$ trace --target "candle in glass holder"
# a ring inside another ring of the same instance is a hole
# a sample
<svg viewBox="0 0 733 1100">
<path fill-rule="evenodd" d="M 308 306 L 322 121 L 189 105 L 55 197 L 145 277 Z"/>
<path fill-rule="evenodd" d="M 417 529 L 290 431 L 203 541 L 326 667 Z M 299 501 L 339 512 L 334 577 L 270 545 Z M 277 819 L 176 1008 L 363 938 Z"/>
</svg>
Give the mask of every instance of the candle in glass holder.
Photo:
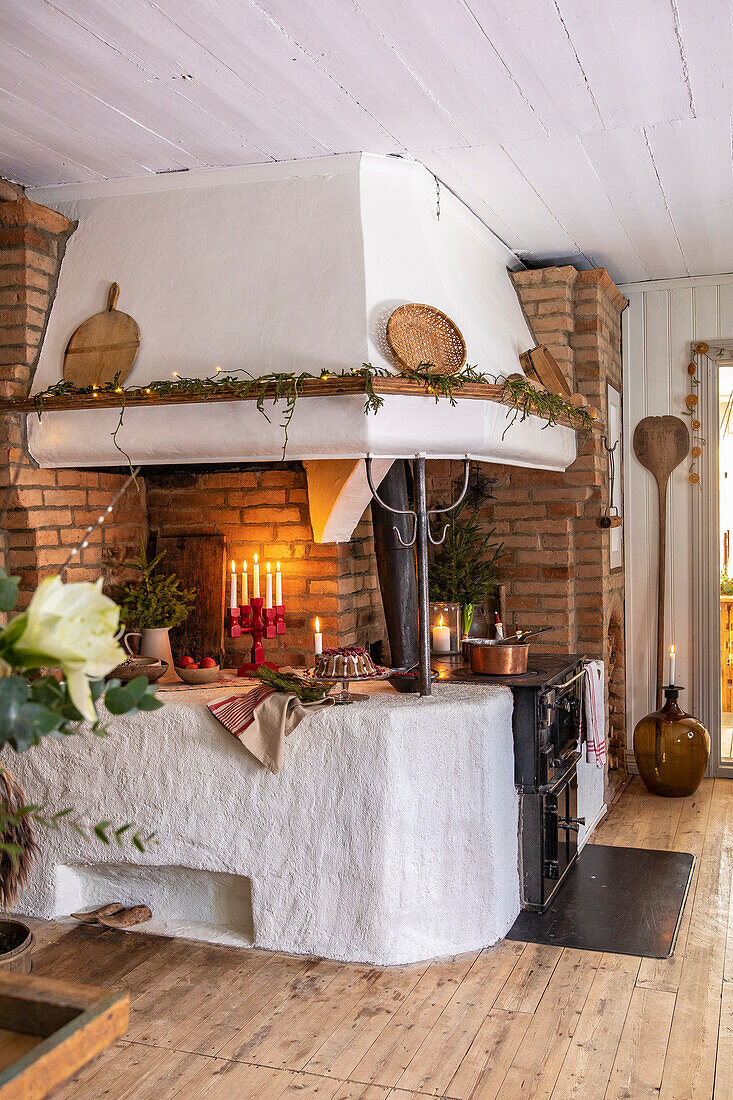
<svg viewBox="0 0 733 1100">
<path fill-rule="evenodd" d="M 271 609 L 273 605 L 273 581 L 270 562 L 266 562 L 266 591 L 265 606 L 267 609 Z"/>
<path fill-rule="evenodd" d="M 275 586 L 275 603 L 277 607 L 282 606 L 283 602 L 282 593 L 282 577 L 280 563 L 278 560 L 276 563 Z"/>
<path fill-rule="evenodd" d="M 669 686 L 675 686 L 676 664 L 676 651 L 673 643 L 670 647 L 669 656 Z"/>
<path fill-rule="evenodd" d="M 260 569 L 259 565 L 258 554 L 255 552 L 254 557 L 253 586 L 253 598 L 260 598 Z"/>
<path fill-rule="evenodd" d="M 231 564 L 230 598 L 230 608 L 237 608 L 237 579 L 235 569 L 235 563 L 232 559 Z"/>
<path fill-rule="evenodd" d="M 450 627 L 445 624 L 442 614 L 439 621 L 432 629 L 432 647 L 434 652 L 439 653 L 445 653 L 450 652 L 451 646 Z"/>
<path fill-rule="evenodd" d="M 315 655 L 317 656 L 323 653 L 323 636 L 320 627 L 319 618 L 316 616 L 315 623 L 314 646 Z"/>
<path fill-rule="evenodd" d="M 242 571 L 242 604 L 245 606 L 249 604 L 249 592 L 248 581 L 247 562 L 244 560 Z"/>
</svg>

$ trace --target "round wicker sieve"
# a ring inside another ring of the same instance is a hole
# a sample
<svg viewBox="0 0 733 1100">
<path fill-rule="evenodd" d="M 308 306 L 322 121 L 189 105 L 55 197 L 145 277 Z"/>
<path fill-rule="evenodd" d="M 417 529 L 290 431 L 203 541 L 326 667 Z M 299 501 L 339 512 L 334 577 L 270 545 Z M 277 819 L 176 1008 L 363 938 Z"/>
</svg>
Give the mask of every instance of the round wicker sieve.
<svg viewBox="0 0 733 1100">
<path fill-rule="evenodd" d="M 408 372 L 418 369 L 421 365 L 430 364 L 438 374 L 451 375 L 461 372 L 466 363 L 467 353 L 465 341 L 460 331 L 453 321 L 438 309 L 424 304 L 412 303 L 397 307 L 387 321 L 386 336 L 389 348 L 403 369 Z"/>
</svg>

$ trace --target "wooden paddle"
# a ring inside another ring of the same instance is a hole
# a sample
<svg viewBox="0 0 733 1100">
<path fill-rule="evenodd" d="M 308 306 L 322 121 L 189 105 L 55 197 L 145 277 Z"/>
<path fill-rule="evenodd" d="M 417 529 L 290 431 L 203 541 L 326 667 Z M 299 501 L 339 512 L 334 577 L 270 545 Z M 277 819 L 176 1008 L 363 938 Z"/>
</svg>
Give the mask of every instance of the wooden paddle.
<svg viewBox="0 0 733 1100">
<path fill-rule="evenodd" d="M 656 706 L 660 708 L 662 700 L 665 592 L 666 558 L 666 510 L 668 481 L 672 472 L 685 458 L 689 450 L 689 435 L 687 425 L 678 417 L 667 415 L 644 418 L 637 424 L 633 439 L 634 451 L 639 462 L 651 472 L 657 481 L 659 518 L 657 649 Z"/>
<path fill-rule="evenodd" d="M 140 339 L 139 327 L 132 317 L 115 309 L 119 293 L 118 283 L 111 283 L 108 294 L 107 308 L 84 321 L 73 333 L 68 343 L 64 357 L 63 378 L 78 387 L 101 386 L 114 381 L 117 374 L 121 384 L 130 373 L 139 349 Z"/>
</svg>

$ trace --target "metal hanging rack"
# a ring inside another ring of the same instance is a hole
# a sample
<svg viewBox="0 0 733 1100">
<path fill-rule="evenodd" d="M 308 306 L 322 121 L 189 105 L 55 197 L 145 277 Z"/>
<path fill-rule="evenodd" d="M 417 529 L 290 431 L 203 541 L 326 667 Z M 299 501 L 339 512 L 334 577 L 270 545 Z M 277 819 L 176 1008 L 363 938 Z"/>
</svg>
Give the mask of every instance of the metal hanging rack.
<svg viewBox="0 0 733 1100">
<path fill-rule="evenodd" d="M 366 474 L 369 487 L 373 497 L 382 508 L 393 514 L 410 516 L 414 521 L 411 539 L 404 541 L 397 527 L 393 529 L 400 543 L 405 547 L 416 546 L 418 592 L 419 692 L 421 696 L 431 696 L 429 604 L 428 573 L 428 544 L 441 545 L 445 539 L 450 523 L 445 524 L 440 537 L 434 537 L 430 525 L 430 517 L 450 512 L 459 506 L 465 498 L 469 486 L 470 461 L 467 455 L 464 461 L 464 479 L 462 489 L 457 499 L 447 507 L 428 509 L 426 490 L 426 455 L 422 453 L 416 455 L 412 461 L 414 488 L 414 509 L 397 509 L 391 507 L 381 500 L 372 478 L 372 454 L 366 455 Z"/>
</svg>

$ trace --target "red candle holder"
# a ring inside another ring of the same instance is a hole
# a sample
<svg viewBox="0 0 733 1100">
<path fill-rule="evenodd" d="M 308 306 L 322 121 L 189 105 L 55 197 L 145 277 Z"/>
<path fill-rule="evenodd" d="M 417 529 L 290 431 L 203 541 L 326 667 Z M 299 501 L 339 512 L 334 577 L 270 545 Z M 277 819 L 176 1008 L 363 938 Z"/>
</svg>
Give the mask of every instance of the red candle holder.
<svg viewBox="0 0 733 1100">
<path fill-rule="evenodd" d="M 265 661 L 265 652 L 262 642 L 263 638 L 270 640 L 286 632 L 285 613 L 285 605 L 264 609 L 264 600 L 260 598 L 252 598 L 250 604 L 229 610 L 229 636 L 234 639 L 244 634 L 250 634 L 252 638 L 250 661 L 238 668 L 238 675 L 244 676 L 262 666 L 277 669 L 275 664 Z"/>
</svg>

